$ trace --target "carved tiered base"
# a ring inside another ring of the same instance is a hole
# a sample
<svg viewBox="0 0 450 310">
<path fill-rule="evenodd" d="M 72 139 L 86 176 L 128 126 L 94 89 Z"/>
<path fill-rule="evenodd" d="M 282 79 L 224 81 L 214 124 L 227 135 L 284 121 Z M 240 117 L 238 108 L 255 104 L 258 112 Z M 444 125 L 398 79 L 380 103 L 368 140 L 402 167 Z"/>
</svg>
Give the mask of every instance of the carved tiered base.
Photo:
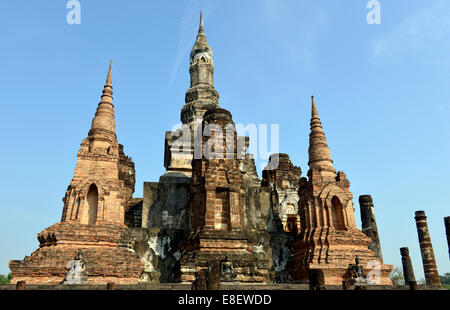
<svg viewBox="0 0 450 310">
<path fill-rule="evenodd" d="M 372 240 L 367 237 L 358 229 L 340 230 L 335 230 L 330 228 L 315 229 L 305 230 L 300 233 L 298 241 L 293 245 L 293 252 L 294 254 L 291 268 L 294 281 L 303 282 L 309 282 L 309 269 L 322 269 L 326 285 L 342 285 L 342 281 L 347 280 L 351 280 L 352 276 L 349 270 L 349 266 L 355 263 L 355 257 L 359 256 L 361 264 L 364 268 L 366 275 L 372 276 L 372 284 L 383 285 L 392 285 L 389 275 L 393 269 L 393 265 L 385 265 L 377 258 L 375 253 L 367 247 Z M 378 265 L 378 271 L 375 269 Z"/>
<path fill-rule="evenodd" d="M 189 283 L 195 281 L 195 273 L 202 269 L 208 268 L 208 261 L 223 261 L 226 257 L 233 263 L 234 271 L 237 276 L 236 280 L 240 283 L 267 283 L 269 276 L 268 270 L 270 265 L 261 253 L 253 253 L 251 244 L 242 231 L 236 231 L 204 230 L 192 234 L 184 249 L 182 257 L 180 261 L 180 281 L 184 283 Z"/>
<path fill-rule="evenodd" d="M 67 271 L 65 267 L 69 261 L 74 259 L 80 249 L 83 253 L 87 268 L 88 284 L 104 284 L 111 282 L 118 284 L 136 284 L 144 268 L 143 263 L 131 252 L 125 248 L 117 246 L 126 228 L 125 226 L 109 223 L 103 223 L 92 226 L 69 222 L 61 222 L 47 228 L 37 236 L 41 247 L 21 261 L 17 260 L 10 261 L 9 266 L 13 275 L 13 282 L 24 280 L 29 284 L 58 284 L 63 281 Z"/>
</svg>

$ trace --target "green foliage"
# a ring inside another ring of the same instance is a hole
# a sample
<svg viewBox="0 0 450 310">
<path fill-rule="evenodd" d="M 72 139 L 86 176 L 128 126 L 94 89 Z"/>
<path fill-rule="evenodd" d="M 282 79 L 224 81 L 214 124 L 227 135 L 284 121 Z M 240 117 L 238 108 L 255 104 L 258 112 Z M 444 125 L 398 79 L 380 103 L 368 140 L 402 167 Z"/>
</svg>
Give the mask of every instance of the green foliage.
<svg viewBox="0 0 450 310">
<path fill-rule="evenodd" d="M 398 267 L 395 267 L 389 276 L 389 277 L 392 281 L 394 286 L 398 286 L 405 285 L 405 283 L 403 273 Z"/>
<path fill-rule="evenodd" d="M 8 284 L 10 283 L 12 278 L 12 274 L 10 272 L 7 276 L 3 275 L 0 275 L 0 284 Z"/>
<path fill-rule="evenodd" d="M 449 290 L 450 290 L 450 273 L 444 273 L 446 274 L 442 275 L 439 276 L 441 281 L 442 287 L 443 288 Z M 418 281 L 418 285 L 426 285 L 426 281 L 423 278 Z"/>
<path fill-rule="evenodd" d="M 445 285 L 450 285 L 450 273 L 445 273 L 444 275 L 440 275 L 441 284 L 443 285 L 447 284 Z"/>
</svg>

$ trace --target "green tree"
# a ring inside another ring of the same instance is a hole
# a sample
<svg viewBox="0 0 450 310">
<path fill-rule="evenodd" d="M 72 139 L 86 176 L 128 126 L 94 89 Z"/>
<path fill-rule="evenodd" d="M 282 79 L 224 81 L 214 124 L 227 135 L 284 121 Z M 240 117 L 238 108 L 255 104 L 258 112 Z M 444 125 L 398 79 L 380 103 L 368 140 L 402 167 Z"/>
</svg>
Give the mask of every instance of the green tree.
<svg viewBox="0 0 450 310">
<path fill-rule="evenodd" d="M 0 275 L 0 284 L 8 284 L 10 283 L 12 278 L 12 274 L 10 272 L 7 276 L 3 275 Z"/>
<path fill-rule="evenodd" d="M 444 275 L 440 275 L 440 279 L 441 281 L 442 287 L 448 290 L 450 290 L 450 273 L 445 273 Z"/>
<path fill-rule="evenodd" d="M 444 275 L 440 275 L 441 284 L 450 284 L 450 273 L 445 273 Z"/>
<path fill-rule="evenodd" d="M 403 273 L 398 267 L 395 267 L 389 276 L 389 277 L 392 281 L 394 286 L 398 286 L 405 285 L 405 283 Z"/>
</svg>

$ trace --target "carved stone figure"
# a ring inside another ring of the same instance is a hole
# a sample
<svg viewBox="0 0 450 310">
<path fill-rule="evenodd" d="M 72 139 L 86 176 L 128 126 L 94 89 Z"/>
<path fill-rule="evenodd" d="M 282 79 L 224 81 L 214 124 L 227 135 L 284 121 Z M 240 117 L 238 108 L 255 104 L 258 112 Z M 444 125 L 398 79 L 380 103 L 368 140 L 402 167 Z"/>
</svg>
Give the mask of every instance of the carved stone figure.
<svg viewBox="0 0 450 310">
<path fill-rule="evenodd" d="M 360 260 L 358 256 L 356 256 L 355 260 L 355 264 L 351 265 L 350 268 L 352 275 L 353 280 L 355 284 L 367 284 L 367 281 L 366 276 L 364 273 L 364 269 L 362 265 L 360 264 Z"/>
<path fill-rule="evenodd" d="M 68 271 L 64 280 L 63 284 L 87 284 L 86 262 L 84 261 L 83 254 L 80 250 L 73 260 L 69 261 L 66 267 Z"/>
<path fill-rule="evenodd" d="M 233 263 L 228 260 L 228 256 L 226 256 L 224 261 L 222 261 L 221 266 L 221 281 L 226 282 L 232 282 L 236 281 L 237 277 L 236 273 L 234 272 Z"/>
</svg>

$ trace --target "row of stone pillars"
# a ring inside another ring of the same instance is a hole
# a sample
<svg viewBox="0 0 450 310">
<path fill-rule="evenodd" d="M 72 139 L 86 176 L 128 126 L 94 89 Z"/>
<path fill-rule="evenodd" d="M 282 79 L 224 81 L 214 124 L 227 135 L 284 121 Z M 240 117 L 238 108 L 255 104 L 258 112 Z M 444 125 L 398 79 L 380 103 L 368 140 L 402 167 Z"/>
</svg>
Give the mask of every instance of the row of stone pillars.
<svg viewBox="0 0 450 310">
<path fill-rule="evenodd" d="M 415 218 L 418 234 L 421 251 L 425 277 L 427 285 L 433 287 L 440 287 L 441 285 L 436 263 L 433 249 L 427 225 L 427 218 L 424 211 L 417 211 L 415 214 Z M 372 241 L 368 248 L 374 251 L 377 257 L 382 260 L 382 256 L 380 242 L 376 222 L 372 197 L 369 195 L 361 195 L 359 199 L 362 227 L 362 231 L 373 240 Z M 402 258 L 403 270 L 406 285 L 409 285 L 411 289 L 417 289 L 417 283 L 414 276 L 414 272 L 409 254 L 409 250 L 406 246 L 400 249 Z M 450 259 L 450 217 L 445 217 L 444 219 Z"/>
<path fill-rule="evenodd" d="M 427 286 L 434 287 L 441 287 L 441 284 L 431 240 L 427 223 L 427 218 L 424 211 L 417 211 L 415 214 L 415 218 L 421 252 L 425 277 Z M 405 283 L 407 285 L 412 289 L 417 289 L 417 284 L 414 273 L 411 260 L 409 254 L 409 249 L 406 247 L 402 247 L 400 251 L 402 258 L 403 271 Z M 450 217 L 444 218 L 446 230 L 447 240 L 449 248 L 449 257 L 450 255 Z"/>
</svg>

